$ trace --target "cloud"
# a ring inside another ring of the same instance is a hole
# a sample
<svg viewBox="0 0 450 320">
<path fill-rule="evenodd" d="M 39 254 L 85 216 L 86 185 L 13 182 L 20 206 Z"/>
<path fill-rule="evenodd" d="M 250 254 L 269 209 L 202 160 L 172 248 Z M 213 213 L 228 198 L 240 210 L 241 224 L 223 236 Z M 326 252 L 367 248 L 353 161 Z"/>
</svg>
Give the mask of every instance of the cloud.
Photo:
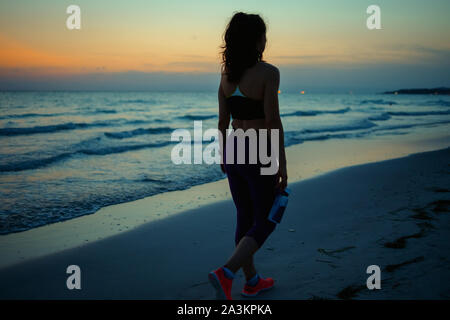
<svg viewBox="0 0 450 320">
<path fill-rule="evenodd" d="M 290 65 L 294 64 L 301 65 L 320 66 L 324 64 L 330 65 L 337 65 L 348 64 L 350 68 L 353 63 L 364 64 L 383 64 L 387 63 L 408 64 L 450 64 L 450 48 L 442 48 L 413 45 L 395 44 L 393 45 L 385 45 L 364 49 L 358 48 L 358 50 L 350 48 L 341 49 L 341 52 L 336 53 L 331 49 L 326 50 L 327 54 L 319 53 L 288 55 L 275 55 L 270 57 L 275 62 L 281 65 Z"/>
<path fill-rule="evenodd" d="M 5 70 L 4 68 L 0 70 L 0 90 L 85 90 L 89 91 L 98 90 L 127 91 L 206 91 L 217 90 L 220 81 L 220 77 L 218 73 L 181 72 L 144 72 L 132 70 L 121 72 L 98 72 L 74 74 L 40 74 L 36 72 L 30 73 L 29 69 L 23 70 L 18 69 L 12 70 Z"/>
<path fill-rule="evenodd" d="M 286 59 L 290 60 L 293 59 L 297 59 L 301 60 L 303 59 L 307 60 L 312 59 L 317 59 L 326 58 L 329 56 L 325 55 L 280 55 L 276 56 L 273 56 L 273 58 L 280 59 Z"/>
<path fill-rule="evenodd" d="M 220 65 L 218 63 L 205 61 L 174 61 L 164 65 L 164 69 L 168 69 L 169 70 L 173 68 L 179 70 L 179 69 L 183 69 L 187 71 L 208 72 L 217 71 L 218 73 L 220 69 Z"/>
</svg>

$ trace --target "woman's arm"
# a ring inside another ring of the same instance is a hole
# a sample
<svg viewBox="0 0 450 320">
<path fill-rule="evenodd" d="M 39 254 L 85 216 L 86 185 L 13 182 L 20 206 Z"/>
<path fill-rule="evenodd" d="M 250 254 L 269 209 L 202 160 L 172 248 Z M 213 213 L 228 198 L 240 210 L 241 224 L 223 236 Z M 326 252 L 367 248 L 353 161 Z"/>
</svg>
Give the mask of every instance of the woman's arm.
<svg viewBox="0 0 450 320">
<path fill-rule="evenodd" d="M 287 186 L 287 176 L 286 159 L 284 143 L 284 133 L 279 111 L 278 94 L 280 79 L 280 75 L 279 71 L 276 67 L 272 66 L 268 69 L 264 91 L 264 108 L 266 125 L 269 130 L 274 129 L 279 129 L 279 139 L 278 143 L 279 149 L 279 166 L 277 182 L 277 188 L 284 190 Z"/>
<path fill-rule="evenodd" d="M 221 165 L 221 169 L 225 174 L 224 160 L 223 155 L 223 151 L 226 146 L 226 131 L 229 127 L 230 119 L 230 115 L 229 111 L 226 106 L 226 98 L 222 88 L 222 79 L 218 91 L 219 112 L 218 129 L 222 135 L 219 135 L 220 142 L 219 149 L 221 160 L 222 158 Z"/>
</svg>

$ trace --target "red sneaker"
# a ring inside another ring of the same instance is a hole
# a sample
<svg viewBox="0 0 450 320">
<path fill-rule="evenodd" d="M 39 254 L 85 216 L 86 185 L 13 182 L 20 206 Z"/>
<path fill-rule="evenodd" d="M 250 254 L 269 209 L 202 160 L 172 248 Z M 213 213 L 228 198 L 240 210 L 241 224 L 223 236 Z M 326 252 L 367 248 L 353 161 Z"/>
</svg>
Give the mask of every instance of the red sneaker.
<svg viewBox="0 0 450 320">
<path fill-rule="evenodd" d="M 227 278 L 224 273 L 222 267 L 216 270 L 209 273 L 209 279 L 211 283 L 216 290 L 216 293 L 217 299 L 228 300 L 232 300 L 231 293 L 232 283 L 232 279 Z"/>
<path fill-rule="evenodd" d="M 259 292 L 270 289 L 274 286 L 274 280 L 271 278 L 264 278 L 266 279 L 261 278 L 260 277 L 258 283 L 254 286 L 245 285 L 244 288 L 241 293 L 243 296 L 252 297 L 256 296 Z"/>
</svg>

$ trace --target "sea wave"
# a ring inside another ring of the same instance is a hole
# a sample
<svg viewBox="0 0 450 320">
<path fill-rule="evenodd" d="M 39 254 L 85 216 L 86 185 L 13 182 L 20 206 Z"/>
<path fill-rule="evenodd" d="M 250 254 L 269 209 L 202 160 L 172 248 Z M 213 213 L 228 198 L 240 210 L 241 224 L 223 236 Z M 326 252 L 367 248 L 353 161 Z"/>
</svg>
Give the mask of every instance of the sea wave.
<svg viewBox="0 0 450 320">
<path fill-rule="evenodd" d="M 53 114 L 47 113 L 24 113 L 22 114 L 16 114 L 4 115 L 0 116 L 0 120 L 7 119 L 16 119 L 34 117 L 52 117 L 66 114 L 64 113 L 51 113 Z"/>
<path fill-rule="evenodd" d="M 324 114 L 342 114 L 350 111 L 352 109 L 348 107 L 347 108 L 332 110 L 301 110 L 289 113 L 283 114 L 282 115 L 283 117 L 298 116 L 314 116 Z"/>
<path fill-rule="evenodd" d="M 360 136 L 365 133 L 335 133 L 336 134 L 329 133 L 321 134 L 307 135 L 303 135 L 298 132 L 285 132 L 285 146 L 287 147 L 293 145 L 302 143 L 306 141 L 318 141 L 332 139 L 343 139 Z"/>
<path fill-rule="evenodd" d="M 133 130 L 129 131 L 113 132 L 106 132 L 103 134 L 109 138 L 116 139 L 122 139 L 129 138 L 140 135 L 151 134 L 158 134 L 169 133 L 176 129 L 174 129 L 169 127 L 158 127 L 156 128 L 140 128 Z"/>
<path fill-rule="evenodd" d="M 370 100 L 370 99 L 368 100 L 364 100 L 360 101 L 360 104 L 363 105 L 368 105 L 372 104 L 381 105 L 397 105 L 397 102 L 380 99 L 374 99 Z"/>
<path fill-rule="evenodd" d="M 117 110 L 111 109 L 97 109 L 91 113 L 95 113 L 93 114 L 97 113 L 100 113 L 113 114 L 117 113 Z"/>
<path fill-rule="evenodd" d="M 450 123 L 450 120 L 445 120 L 441 121 L 428 122 L 420 123 L 402 124 L 386 125 L 382 126 L 372 129 L 372 131 L 385 131 L 392 130 L 405 129 L 417 127 L 422 127 L 446 124 Z"/>
<path fill-rule="evenodd" d="M 448 101 L 440 99 L 441 100 L 435 100 L 429 101 L 422 103 L 425 105 L 437 106 L 441 106 L 450 107 L 450 101 Z"/>
<path fill-rule="evenodd" d="M 148 104 L 153 105 L 161 103 L 162 101 L 154 99 L 130 99 L 128 100 L 120 100 L 116 102 L 112 103 L 115 105 L 124 104 Z"/>
<path fill-rule="evenodd" d="M 447 111 L 417 111 L 401 112 L 397 112 L 393 111 L 387 112 L 389 115 L 398 116 L 420 116 L 439 115 L 448 115 L 450 114 L 450 110 L 445 110 Z"/>
<path fill-rule="evenodd" d="M 323 140 L 335 138 L 347 138 L 359 136 L 361 135 L 357 130 L 368 129 L 378 126 L 371 121 L 364 119 L 363 120 L 357 121 L 353 123 L 348 124 L 325 126 L 315 129 L 306 129 L 293 131 L 289 131 L 285 132 L 285 145 L 289 146 L 302 143 L 305 141 Z M 344 133 L 339 131 L 350 131 Z"/>
<path fill-rule="evenodd" d="M 373 121 L 385 121 L 391 119 L 391 116 L 387 113 L 383 113 L 381 114 L 372 116 L 368 118 L 368 120 Z"/>
<path fill-rule="evenodd" d="M 166 183 L 174 181 L 170 179 L 166 176 L 158 174 L 157 175 L 153 174 L 152 175 L 148 174 L 145 174 L 142 179 L 138 179 L 135 181 L 142 182 L 147 182 Z"/>
<path fill-rule="evenodd" d="M 210 119 L 215 118 L 218 116 L 214 114 L 205 115 L 201 115 L 189 114 L 191 115 L 186 115 L 178 117 L 179 119 L 190 120 L 206 120 Z"/>
<path fill-rule="evenodd" d="M 313 133 L 328 132 L 349 131 L 355 130 L 366 129 L 371 128 L 377 126 L 376 124 L 366 119 L 365 119 L 358 121 L 353 122 L 355 123 L 350 123 L 339 125 L 334 125 L 315 128 L 301 130 L 302 133 Z"/>
<path fill-rule="evenodd" d="M 359 130 L 343 133 L 334 133 L 313 132 L 314 130 L 290 131 L 285 132 L 285 147 L 302 143 L 306 141 L 314 141 L 332 139 L 339 139 L 358 138 L 373 134 L 378 135 L 387 135 L 385 134 L 394 135 L 407 134 L 407 132 L 397 130 L 414 128 L 415 127 L 423 127 L 447 124 L 450 123 L 450 121 L 434 121 L 436 122 L 431 122 L 410 124 L 375 126 L 364 128 L 368 130 Z M 315 134 L 308 134 L 311 132 Z"/>
<path fill-rule="evenodd" d="M 149 120 L 127 120 L 123 118 L 119 119 L 115 119 L 103 121 L 85 122 L 71 122 L 63 123 L 52 125 L 36 126 L 28 127 L 16 127 L 0 128 L 0 136 L 8 136 L 27 135 L 45 133 L 52 133 L 60 131 L 80 129 L 84 129 L 92 127 L 104 127 L 113 126 L 117 124 L 143 124 L 153 122 Z"/>
<path fill-rule="evenodd" d="M 99 122 L 87 123 L 76 123 L 72 122 L 64 123 L 53 125 L 37 126 L 29 127 L 20 127 L 0 128 L 0 136 L 26 135 L 32 134 L 43 133 L 50 133 L 58 131 L 68 130 L 72 130 L 82 128 L 102 126 L 108 126 L 112 123 L 103 121 L 97 121 Z"/>
<path fill-rule="evenodd" d="M 73 112 L 53 113 L 30 113 L 16 114 L 4 115 L 0 116 L 0 120 L 7 119 L 15 119 L 39 117 L 50 117 L 67 116 L 85 114 L 113 114 L 117 113 L 117 111 L 113 109 L 99 109 L 101 108 L 90 111 L 91 110 L 81 110 L 77 112 Z"/>
<path fill-rule="evenodd" d="M 112 146 L 100 148 L 89 148 L 76 150 L 72 152 L 66 152 L 45 158 L 35 159 L 15 162 L 7 164 L 0 165 L 0 172 L 22 171 L 26 170 L 42 168 L 51 164 L 71 157 L 77 154 L 92 155 L 107 155 L 120 153 L 147 148 L 157 148 L 167 146 L 173 142 L 167 141 L 162 141 L 164 142 L 154 143 L 138 144 L 130 145 Z"/>
</svg>

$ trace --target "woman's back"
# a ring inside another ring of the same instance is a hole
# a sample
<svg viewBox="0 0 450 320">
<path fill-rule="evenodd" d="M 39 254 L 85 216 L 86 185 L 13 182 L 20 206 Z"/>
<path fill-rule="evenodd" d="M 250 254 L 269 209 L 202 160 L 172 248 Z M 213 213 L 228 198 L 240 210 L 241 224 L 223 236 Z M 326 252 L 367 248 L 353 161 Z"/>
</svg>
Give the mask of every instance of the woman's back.
<svg viewBox="0 0 450 320">
<path fill-rule="evenodd" d="M 234 110 L 237 115 L 238 112 L 242 114 L 249 113 L 251 108 L 258 108 L 262 110 L 251 110 L 251 113 L 264 114 L 264 102 L 266 86 L 267 82 L 270 82 L 274 76 L 274 71 L 278 72 L 277 68 L 265 62 L 258 62 L 253 66 L 245 70 L 238 83 L 239 84 L 228 81 L 227 75 L 222 75 L 222 79 L 221 84 L 224 96 L 228 99 L 239 90 L 241 94 L 251 102 L 254 102 L 255 106 L 242 103 L 239 104 L 238 108 L 248 108 L 249 110 Z M 252 117 L 251 115 L 247 118 L 243 117 L 233 118 L 232 126 L 236 129 L 240 128 L 244 130 L 251 128 L 257 129 L 266 128 L 266 120 L 264 116 L 256 116 Z"/>
<path fill-rule="evenodd" d="M 258 62 L 253 66 L 245 70 L 239 82 L 239 88 L 244 95 L 250 98 L 257 100 L 262 100 L 264 93 L 264 77 L 266 69 L 272 66 L 264 62 Z M 222 87 L 226 96 L 230 96 L 235 90 L 238 84 L 229 82 L 225 74 L 222 79 Z"/>
</svg>

